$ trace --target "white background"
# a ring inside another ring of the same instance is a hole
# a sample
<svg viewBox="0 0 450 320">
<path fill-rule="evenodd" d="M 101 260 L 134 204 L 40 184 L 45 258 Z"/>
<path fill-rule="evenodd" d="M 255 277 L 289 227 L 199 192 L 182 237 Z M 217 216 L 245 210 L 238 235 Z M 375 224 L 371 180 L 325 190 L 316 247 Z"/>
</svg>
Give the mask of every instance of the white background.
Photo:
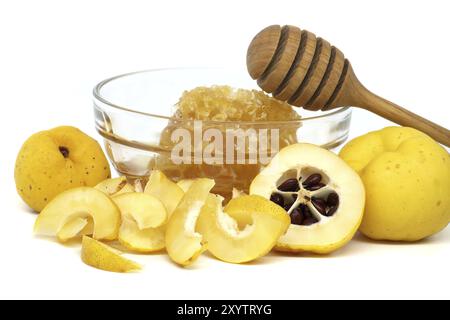
<svg viewBox="0 0 450 320">
<path fill-rule="evenodd" d="M 0 134 L 2 146 L 0 168 L 1 181 L 0 240 L 0 298 L 145 298 L 149 299 L 190 298 L 305 299 L 328 298 L 450 298 L 450 228 L 423 242 L 405 245 L 370 242 L 359 236 L 350 245 L 329 257 L 271 255 L 251 264 L 239 266 L 222 263 L 204 255 L 192 268 L 183 269 L 173 265 L 165 255 L 141 256 L 132 257 L 145 265 L 144 273 L 124 275 L 101 272 L 83 265 L 79 257 L 79 247 L 66 248 L 54 242 L 33 238 L 32 231 L 35 215 L 31 214 L 15 193 L 13 174 L 15 157 L 23 141 L 34 132 L 64 124 L 73 125 L 98 138 L 93 125 L 91 89 L 99 81 L 110 76 L 130 71 L 167 66 L 231 66 L 244 68 L 246 48 L 254 34 L 268 24 L 293 24 L 312 31 L 339 47 L 351 61 L 360 79 L 368 88 L 446 127 L 450 127 L 449 84 L 450 65 L 449 52 L 450 11 L 448 1 L 386 1 L 299 1 L 115 1 L 31 1 L 16 0 L 0 2 Z M 351 136 L 388 125 L 386 121 L 364 111 L 356 111 Z"/>
</svg>

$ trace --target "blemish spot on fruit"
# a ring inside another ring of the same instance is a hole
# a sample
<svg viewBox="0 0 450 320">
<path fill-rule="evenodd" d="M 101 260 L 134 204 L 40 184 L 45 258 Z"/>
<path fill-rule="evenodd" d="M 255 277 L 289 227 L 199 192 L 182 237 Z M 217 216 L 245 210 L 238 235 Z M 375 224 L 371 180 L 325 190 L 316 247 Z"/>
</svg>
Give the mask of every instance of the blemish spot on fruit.
<svg viewBox="0 0 450 320">
<path fill-rule="evenodd" d="M 396 164 L 395 167 L 397 169 L 401 168 L 400 167 L 400 164 Z"/>
<path fill-rule="evenodd" d="M 64 146 L 60 146 L 59 149 L 60 153 L 62 154 L 64 158 L 68 158 L 69 156 L 69 150 L 68 148 Z"/>
<path fill-rule="evenodd" d="M 439 200 L 436 204 L 437 208 L 438 207 L 441 205 L 441 201 Z"/>
<path fill-rule="evenodd" d="M 30 184 L 29 186 L 29 190 L 31 191 L 32 190 L 32 186 Z"/>
<path fill-rule="evenodd" d="M 47 202 L 48 199 L 46 198 L 44 198 L 44 202 Z"/>
<path fill-rule="evenodd" d="M 386 167 L 386 170 L 390 170 L 391 169 L 388 165 L 388 167 Z"/>
</svg>

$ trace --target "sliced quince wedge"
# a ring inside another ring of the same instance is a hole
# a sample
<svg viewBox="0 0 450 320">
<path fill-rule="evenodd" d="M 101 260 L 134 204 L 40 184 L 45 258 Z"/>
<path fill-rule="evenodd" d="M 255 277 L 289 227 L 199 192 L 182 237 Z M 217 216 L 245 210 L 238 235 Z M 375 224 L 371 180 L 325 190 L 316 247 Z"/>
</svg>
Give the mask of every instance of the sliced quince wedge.
<svg viewBox="0 0 450 320">
<path fill-rule="evenodd" d="M 184 194 L 184 192 L 177 184 L 166 177 L 161 171 L 157 170 L 153 170 L 149 178 L 149 180 L 144 190 L 144 193 L 154 196 L 162 202 L 166 208 L 167 212 L 170 216 L 175 209 L 182 198 Z"/>
<path fill-rule="evenodd" d="M 165 246 L 164 234 L 164 230 L 163 226 L 166 222 L 168 217 L 165 207 L 160 200 L 153 196 L 143 193 L 126 193 L 114 197 L 114 201 L 120 209 L 122 216 L 122 223 L 119 232 L 119 240 L 122 245 L 131 250 L 144 253 L 162 250 Z"/>
<path fill-rule="evenodd" d="M 242 196 L 247 195 L 244 191 L 234 188 L 232 190 L 232 199 L 237 198 Z"/>
<path fill-rule="evenodd" d="M 42 210 L 35 223 L 34 230 L 36 234 L 51 236 L 57 236 L 61 241 L 65 241 L 77 236 L 88 234 L 93 236 L 96 239 L 113 240 L 117 238 L 119 228 L 121 220 L 120 211 L 112 200 L 104 193 L 94 188 L 86 187 L 80 187 L 63 192 L 55 198 Z"/>
<path fill-rule="evenodd" d="M 210 191 L 214 185 L 214 180 L 201 178 L 194 181 L 183 197 L 179 204 L 168 221 L 165 238 L 167 252 L 172 260 L 177 263 L 184 266 L 191 264 L 207 247 L 203 240 L 201 235 L 195 231 L 197 219 Z"/>
<path fill-rule="evenodd" d="M 94 225 L 92 218 L 86 217 L 81 217 L 77 216 L 72 219 L 68 220 L 66 224 L 65 224 L 57 234 L 58 241 L 65 242 L 76 237 L 81 234 L 92 234 Z"/>
<path fill-rule="evenodd" d="M 244 263 L 254 260 L 267 254 L 276 244 L 278 240 L 286 231 L 290 224 L 290 219 L 283 209 L 270 201 L 260 196 L 242 196 L 231 200 L 223 211 L 222 206 L 222 197 L 210 194 L 206 203 L 202 209 L 197 224 L 197 231 L 201 233 L 208 245 L 208 249 L 214 256 L 223 261 L 233 263 Z M 243 229 L 238 226 L 247 223 Z"/>
<path fill-rule="evenodd" d="M 183 179 L 179 181 L 178 180 L 177 184 L 185 193 L 190 187 L 195 180 L 196 179 Z"/>
<path fill-rule="evenodd" d="M 107 271 L 121 273 L 132 272 L 141 270 L 141 266 L 135 262 L 123 257 L 121 252 L 98 241 L 87 236 L 84 236 L 82 240 L 82 252 L 81 256 L 84 263 L 95 268 Z"/>
<path fill-rule="evenodd" d="M 108 179 L 103 181 L 95 186 L 95 188 L 101 191 L 110 196 L 115 196 L 126 193 L 135 192 L 135 188 L 127 181 L 126 177 L 120 177 L 118 178 Z"/>
</svg>

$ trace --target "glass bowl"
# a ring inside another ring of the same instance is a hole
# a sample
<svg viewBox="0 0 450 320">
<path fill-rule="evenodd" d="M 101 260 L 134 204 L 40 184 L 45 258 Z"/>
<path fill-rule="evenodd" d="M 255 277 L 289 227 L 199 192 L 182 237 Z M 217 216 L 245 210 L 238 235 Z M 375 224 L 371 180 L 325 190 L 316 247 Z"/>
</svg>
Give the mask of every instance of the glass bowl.
<svg viewBox="0 0 450 320">
<path fill-rule="evenodd" d="M 184 91 L 200 86 L 227 85 L 237 88 L 258 89 L 256 84 L 246 73 L 245 69 L 240 71 L 226 69 L 204 68 L 176 68 L 150 70 L 120 75 L 100 82 L 94 89 L 94 108 L 96 129 L 103 138 L 107 154 L 118 173 L 134 181 L 138 179 L 144 184 L 152 169 L 159 169 L 175 181 L 200 177 L 215 178 L 216 184 L 214 191 L 228 198 L 233 188 L 247 192 L 251 180 L 280 148 L 296 142 L 308 142 L 330 149 L 336 148 L 344 142 L 348 135 L 351 118 L 351 110 L 347 107 L 324 112 L 312 112 L 299 108 L 293 108 L 301 116 L 301 120 L 252 122 L 238 121 L 204 121 L 199 124 L 191 120 L 182 120 L 174 116 L 175 106 Z M 210 153 L 206 153 L 207 140 L 204 135 L 210 129 L 217 129 L 216 133 L 223 133 L 222 149 Z M 183 151 L 183 157 L 173 158 L 178 154 L 180 147 L 174 142 L 181 142 L 173 137 L 178 128 L 194 136 Z M 247 144 L 239 144 L 237 138 L 230 143 L 227 134 L 250 131 L 257 132 L 255 136 L 244 137 Z M 194 127 L 200 131 L 199 136 L 195 136 Z M 254 147 L 250 144 L 256 139 Z M 267 135 L 259 135 L 264 131 Z M 278 131 L 278 135 L 270 135 Z M 230 148 L 226 149 L 227 143 Z"/>
</svg>

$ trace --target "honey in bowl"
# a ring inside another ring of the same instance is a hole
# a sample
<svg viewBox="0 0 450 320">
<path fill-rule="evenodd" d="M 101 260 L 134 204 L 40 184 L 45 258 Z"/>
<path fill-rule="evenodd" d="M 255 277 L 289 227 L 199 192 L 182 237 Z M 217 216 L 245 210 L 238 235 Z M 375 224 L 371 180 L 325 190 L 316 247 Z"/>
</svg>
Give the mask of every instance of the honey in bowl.
<svg viewBox="0 0 450 320">
<path fill-rule="evenodd" d="M 351 108 L 322 112 L 311 112 L 274 99 L 257 89 L 253 81 L 239 69 L 207 68 L 174 68 L 136 72 L 113 77 L 100 82 L 94 89 L 94 112 L 96 129 L 104 139 L 105 150 L 116 171 L 130 181 L 147 181 L 152 169 L 160 169 L 173 181 L 189 178 L 207 177 L 216 179 L 216 192 L 228 198 L 233 187 L 246 191 L 251 180 L 280 148 L 299 142 L 312 143 L 328 149 L 334 149 L 343 143 L 348 135 L 351 118 Z M 258 135 L 257 148 L 246 139 L 233 142 L 233 134 L 245 133 L 250 129 L 262 134 L 263 140 Z M 188 163 L 172 162 L 173 154 L 179 160 L 177 149 L 181 141 L 178 131 L 190 134 L 183 153 Z M 224 145 L 210 153 L 211 139 L 219 134 Z M 202 128 L 193 130 L 198 122 Z M 232 137 L 227 139 L 227 131 Z M 226 152 L 227 145 L 231 152 Z"/>
<path fill-rule="evenodd" d="M 188 179 L 203 177 L 214 178 L 216 182 L 215 192 L 230 198 L 233 187 L 246 192 L 252 180 L 277 152 L 281 148 L 297 142 L 296 132 L 300 124 L 269 128 L 261 125 L 270 122 L 280 123 L 300 120 L 299 114 L 288 104 L 275 99 L 260 91 L 256 90 L 235 89 L 229 86 L 212 86 L 210 87 L 198 87 L 189 91 L 185 91 L 176 105 L 173 118 L 162 132 L 160 142 L 160 148 L 164 150 L 171 150 L 169 158 L 166 153 L 156 157 L 150 162 L 150 169 L 157 169 L 162 171 L 168 176 L 175 180 Z M 237 121 L 243 124 L 236 126 Z"/>
</svg>

